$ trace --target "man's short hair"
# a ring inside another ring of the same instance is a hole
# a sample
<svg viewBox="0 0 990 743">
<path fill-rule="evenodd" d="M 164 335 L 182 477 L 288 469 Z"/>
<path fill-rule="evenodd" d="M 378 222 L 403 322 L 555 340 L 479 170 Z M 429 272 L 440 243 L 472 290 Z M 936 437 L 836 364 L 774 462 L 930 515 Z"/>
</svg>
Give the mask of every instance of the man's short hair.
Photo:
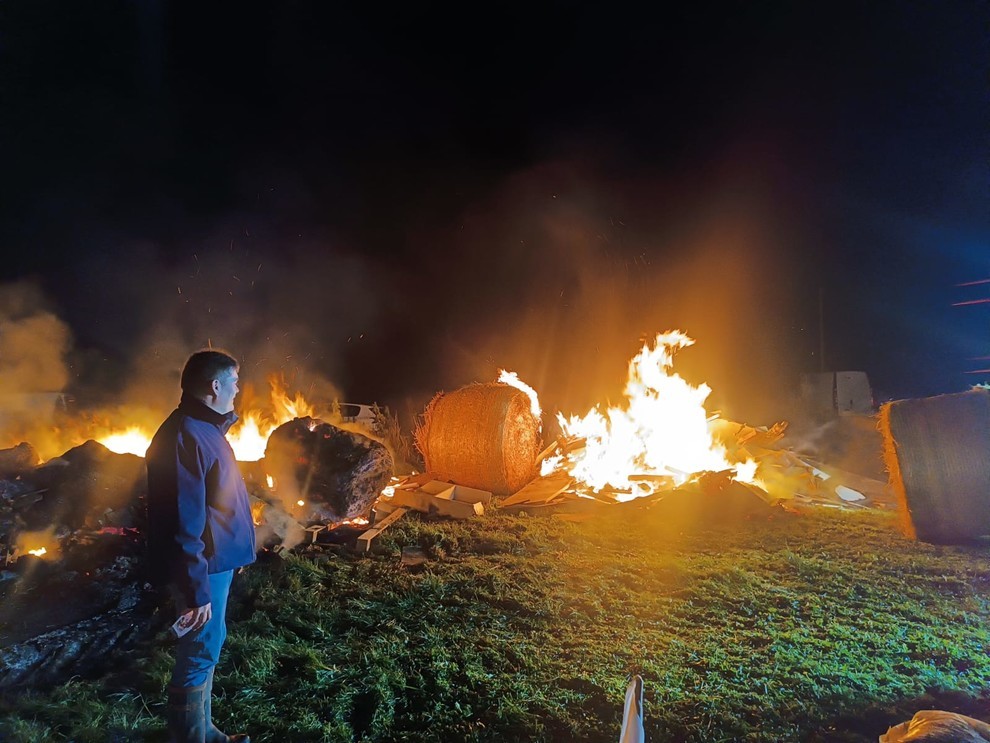
<svg viewBox="0 0 990 743">
<path fill-rule="evenodd" d="M 203 395 L 210 391 L 212 381 L 240 367 L 238 361 L 232 356 L 224 352 L 216 350 L 202 350 L 194 353 L 188 358 L 182 371 L 180 384 L 183 392 L 195 395 Z"/>
</svg>

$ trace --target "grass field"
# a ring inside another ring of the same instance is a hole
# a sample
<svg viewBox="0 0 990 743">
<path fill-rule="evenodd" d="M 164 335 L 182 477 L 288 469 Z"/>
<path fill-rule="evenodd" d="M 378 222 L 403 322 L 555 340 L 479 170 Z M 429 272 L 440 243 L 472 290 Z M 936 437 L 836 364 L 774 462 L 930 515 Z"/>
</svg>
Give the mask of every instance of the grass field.
<svg viewBox="0 0 990 743">
<path fill-rule="evenodd" d="M 266 556 L 238 578 L 230 609 L 229 640 L 218 672 L 215 714 L 222 726 L 251 733 L 253 741 L 613 741 L 619 734 L 625 685 L 630 672 L 645 678 L 645 729 L 649 741 L 869 741 L 922 708 L 937 707 L 990 718 L 990 630 L 990 552 L 985 545 L 945 548 L 902 538 L 890 513 L 821 511 L 791 514 L 773 508 L 754 516 L 680 521 L 628 503 L 604 507 L 596 517 L 574 523 L 558 517 L 490 516 L 462 522 L 430 521 L 409 514 L 380 537 L 380 553 L 367 557 L 332 548 L 284 558 Z M 7 741 L 167 740 L 161 714 L 172 645 L 159 633 L 154 645 L 118 662 L 119 671 L 97 680 L 77 680 L 45 693 L 9 695 L 0 703 L 0 739 Z M 415 568 L 399 564 L 402 546 L 420 546 L 430 560 Z"/>
</svg>

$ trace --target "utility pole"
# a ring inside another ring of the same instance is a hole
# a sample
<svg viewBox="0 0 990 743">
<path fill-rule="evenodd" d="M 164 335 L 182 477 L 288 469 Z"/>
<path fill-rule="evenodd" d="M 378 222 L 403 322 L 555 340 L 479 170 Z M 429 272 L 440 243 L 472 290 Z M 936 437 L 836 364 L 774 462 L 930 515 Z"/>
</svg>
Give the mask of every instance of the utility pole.
<svg viewBox="0 0 990 743">
<path fill-rule="evenodd" d="M 824 311 L 823 288 L 819 286 L 819 350 L 820 372 L 825 373 L 825 350 L 824 327 Z"/>
</svg>

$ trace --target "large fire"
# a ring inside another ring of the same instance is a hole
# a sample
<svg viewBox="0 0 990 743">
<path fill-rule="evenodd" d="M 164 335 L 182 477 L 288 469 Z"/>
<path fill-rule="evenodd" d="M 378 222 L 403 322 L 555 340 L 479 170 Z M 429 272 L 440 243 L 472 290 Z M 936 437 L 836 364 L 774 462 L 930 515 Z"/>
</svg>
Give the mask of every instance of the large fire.
<svg viewBox="0 0 990 743">
<path fill-rule="evenodd" d="M 555 414 L 562 433 L 556 455 L 543 459 L 540 474 L 565 473 L 574 479 L 577 493 L 607 492 L 616 500 L 629 500 L 671 487 L 675 487 L 706 472 L 726 472 L 739 481 L 761 484 L 756 479 L 757 463 L 747 456 L 732 456 L 714 434 L 721 422 L 703 406 L 711 391 L 707 384 L 692 385 L 672 370 L 675 353 L 695 342 L 679 329 L 659 334 L 653 342 L 645 344 L 629 363 L 623 405 L 591 408 L 584 416 Z M 266 412 L 254 407 L 240 413 L 240 419 L 227 435 L 238 461 L 255 462 L 264 456 L 270 434 L 279 426 L 297 417 L 319 417 L 315 408 L 300 395 L 290 396 L 279 377 L 269 377 L 271 404 Z M 73 433 L 73 446 L 93 438 L 115 452 L 145 456 L 153 430 L 139 426 L 117 427 L 91 425 Z M 498 381 L 517 387 L 529 396 L 532 413 L 538 420 L 542 414 L 537 392 L 512 372 L 500 370 Z M 269 481 L 269 488 L 275 490 L 275 481 Z"/>
<path fill-rule="evenodd" d="M 658 334 L 654 344 L 646 344 L 630 362 L 624 405 L 603 410 L 596 406 L 583 417 L 556 415 L 565 438 L 583 441 L 584 446 L 543 461 L 542 474 L 564 470 L 594 493 L 608 487 L 614 491 L 618 500 L 629 500 L 654 492 L 660 484 L 680 485 L 699 473 L 732 470 L 735 480 L 754 482 L 757 465 L 752 459 L 730 461 L 724 446 L 713 438 L 712 425 L 718 416 L 710 416 L 703 405 L 712 390 L 706 385 L 693 386 L 672 371 L 674 352 L 695 342 L 679 330 Z"/>
<path fill-rule="evenodd" d="M 269 378 L 271 390 L 271 412 L 267 414 L 259 409 L 252 409 L 242 414 L 237 424 L 228 432 L 227 437 L 238 461 L 244 462 L 255 461 L 263 458 L 270 434 L 280 425 L 297 417 L 315 416 L 314 407 L 300 394 L 290 397 L 279 378 L 274 376 Z M 139 426 L 131 426 L 123 429 L 109 427 L 85 432 L 83 439 L 91 437 L 117 454 L 133 454 L 144 457 L 151 441 L 153 431 Z"/>
</svg>

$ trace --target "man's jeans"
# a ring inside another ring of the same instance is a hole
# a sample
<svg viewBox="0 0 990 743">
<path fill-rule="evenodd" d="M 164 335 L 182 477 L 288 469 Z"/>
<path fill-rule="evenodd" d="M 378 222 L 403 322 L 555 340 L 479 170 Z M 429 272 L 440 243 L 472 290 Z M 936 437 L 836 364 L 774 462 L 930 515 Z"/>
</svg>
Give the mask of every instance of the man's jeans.
<svg viewBox="0 0 990 743">
<path fill-rule="evenodd" d="M 229 591 L 234 570 L 209 575 L 212 617 L 203 627 L 196 631 L 190 632 L 177 640 L 175 664 L 171 681 L 171 687 L 195 687 L 205 683 L 210 672 L 218 662 L 222 646 L 226 637 L 226 628 L 225 617 Z M 189 608 L 173 586 L 173 593 L 179 613 L 185 612 Z"/>
</svg>

